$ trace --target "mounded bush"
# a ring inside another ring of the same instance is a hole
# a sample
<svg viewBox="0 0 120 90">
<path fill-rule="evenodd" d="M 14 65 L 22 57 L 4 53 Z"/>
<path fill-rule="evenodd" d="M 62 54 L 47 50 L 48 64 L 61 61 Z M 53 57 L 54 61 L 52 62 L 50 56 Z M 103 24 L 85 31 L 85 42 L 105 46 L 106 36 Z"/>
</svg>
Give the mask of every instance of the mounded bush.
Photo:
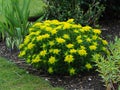
<svg viewBox="0 0 120 90">
<path fill-rule="evenodd" d="M 88 26 L 86 26 L 82 27 L 81 25 L 77 24 L 74 23 L 73 19 L 69 19 L 68 21 L 64 22 L 60 22 L 57 20 L 47 20 L 41 23 L 42 22 L 38 22 L 33 25 L 29 30 L 29 34 L 25 37 L 24 42 L 18 47 L 20 48 L 20 52 L 19 57 L 21 57 L 25 58 L 26 62 L 30 64 L 31 64 L 37 68 L 44 70 L 47 72 L 49 72 L 51 74 L 55 73 L 56 74 L 68 74 L 72 75 L 85 71 L 92 69 L 94 65 L 93 58 L 92 60 L 93 55 L 100 55 L 108 52 L 106 47 L 107 43 L 107 41 L 102 39 L 100 36 L 101 32 L 99 29 L 93 29 L 92 27 Z"/>
</svg>

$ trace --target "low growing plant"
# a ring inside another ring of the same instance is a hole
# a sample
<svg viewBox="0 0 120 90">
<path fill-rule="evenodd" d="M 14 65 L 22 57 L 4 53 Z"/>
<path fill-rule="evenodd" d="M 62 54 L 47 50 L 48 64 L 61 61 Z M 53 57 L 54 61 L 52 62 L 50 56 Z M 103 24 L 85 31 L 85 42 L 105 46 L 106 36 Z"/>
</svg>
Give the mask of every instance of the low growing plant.
<svg viewBox="0 0 120 90">
<path fill-rule="evenodd" d="M 53 73 L 62 74 L 68 74 L 72 75 L 92 69 L 94 64 L 92 60 L 92 55 L 97 54 L 102 54 L 107 52 L 107 47 L 106 49 L 107 42 L 108 41 L 104 40 L 100 37 L 101 31 L 98 29 L 93 29 L 93 28 L 89 26 L 85 26 L 83 27 L 79 24 L 75 24 L 72 18 L 67 21 L 65 22 L 60 22 L 57 20 L 47 20 L 41 23 L 42 22 L 38 22 L 33 25 L 29 30 L 29 34 L 25 37 L 24 41 L 20 46 L 20 52 L 19 57 L 22 57 L 26 59 L 27 63 L 31 64 L 37 68 L 47 71 L 51 74 Z"/>
<path fill-rule="evenodd" d="M 104 81 L 107 88 L 107 90 L 118 90 L 118 85 L 120 85 L 120 38 L 117 38 L 116 36 L 115 41 L 116 42 L 110 42 L 110 44 L 108 46 L 110 53 L 110 54 L 105 57 L 101 56 L 100 55 L 99 59 L 97 55 L 94 55 L 94 58 L 96 62 L 96 66 L 98 67 L 97 71 L 101 74 L 98 74 L 103 78 L 103 82 Z M 115 87 L 115 84 L 117 84 L 117 87 Z"/>
</svg>

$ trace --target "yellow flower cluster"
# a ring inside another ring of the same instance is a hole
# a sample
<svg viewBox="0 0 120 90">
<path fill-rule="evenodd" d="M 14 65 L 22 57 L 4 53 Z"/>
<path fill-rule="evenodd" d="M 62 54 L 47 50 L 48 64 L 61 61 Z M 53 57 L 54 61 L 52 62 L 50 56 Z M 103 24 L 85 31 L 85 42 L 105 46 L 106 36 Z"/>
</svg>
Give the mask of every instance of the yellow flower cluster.
<svg viewBox="0 0 120 90">
<path fill-rule="evenodd" d="M 74 57 L 71 55 L 67 55 L 64 60 L 65 62 L 70 63 L 74 61 Z"/>
<path fill-rule="evenodd" d="M 56 62 L 56 58 L 52 56 L 51 56 L 48 61 L 50 64 L 54 64 Z"/>
<path fill-rule="evenodd" d="M 59 44 L 65 43 L 65 40 L 62 38 L 56 38 L 56 42 L 61 43 Z"/>
<path fill-rule="evenodd" d="M 73 48 L 75 46 L 72 44 L 67 44 L 66 47 L 69 48 Z"/>
<path fill-rule="evenodd" d="M 81 56 L 86 56 L 87 54 L 86 50 L 84 49 L 80 49 L 82 50 L 78 50 L 78 54 Z"/>
<path fill-rule="evenodd" d="M 92 67 L 90 63 L 88 63 L 84 66 L 89 70 L 90 69 L 92 69 Z"/>
<path fill-rule="evenodd" d="M 33 65 L 41 68 L 46 70 L 50 73 L 64 73 L 64 75 L 67 71 L 70 75 L 73 75 L 77 73 L 79 71 L 83 71 L 82 69 L 85 68 L 89 70 L 90 69 L 93 67 L 91 63 L 92 61 L 91 57 L 93 56 L 93 53 L 96 54 L 100 53 L 98 54 L 106 53 L 108 52 L 106 46 L 109 43 L 101 38 L 100 37 L 101 31 L 98 29 L 93 29 L 93 28 L 89 26 L 85 26 L 83 27 L 79 24 L 75 24 L 74 19 L 69 19 L 69 20 L 65 22 L 61 22 L 57 20 L 47 20 L 43 22 L 38 22 L 32 25 L 32 26 L 29 30 L 29 34 L 25 37 L 24 42 L 19 46 L 20 52 L 19 57 L 21 57 L 25 58 L 27 62 Z M 76 69 L 80 69 L 81 70 L 78 70 Z"/>
<path fill-rule="evenodd" d="M 96 50 L 98 48 L 94 45 L 90 45 L 92 46 L 89 46 L 90 50 Z"/>
</svg>

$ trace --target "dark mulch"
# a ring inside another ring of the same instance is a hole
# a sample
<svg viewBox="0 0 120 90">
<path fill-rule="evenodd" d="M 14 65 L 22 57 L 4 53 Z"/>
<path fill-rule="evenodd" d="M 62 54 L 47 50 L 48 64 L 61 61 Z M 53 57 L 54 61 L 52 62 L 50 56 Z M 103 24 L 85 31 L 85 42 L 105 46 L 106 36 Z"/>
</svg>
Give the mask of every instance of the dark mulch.
<svg viewBox="0 0 120 90">
<path fill-rule="evenodd" d="M 102 80 L 98 75 L 98 73 L 93 71 L 88 74 L 80 74 L 76 76 L 73 77 L 67 76 L 54 75 L 54 76 L 46 74 L 47 73 L 42 72 L 39 70 L 34 69 L 33 67 L 27 64 L 26 64 L 24 60 L 17 57 L 18 55 L 18 51 L 11 51 L 7 49 L 5 44 L 4 42 L 0 42 L 0 56 L 4 57 L 10 60 L 16 64 L 21 68 L 25 69 L 28 73 L 42 77 L 46 80 L 50 82 L 52 86 L 56 87 L 56 86 L 60 87 L 64 87 L 67 90 L 105 90 L 104 83 L 100 81 Z M 108 40 L 113 40 L 113 39 L 116 35 L 119 36 L 120 36 L 120 20 L 110 20 L 112 21 L 107 22 L 109 21 L 103 21 L 101 22 L 102 28 L 102 34 L 103 38 L 107 39 Z"/>
</svg>

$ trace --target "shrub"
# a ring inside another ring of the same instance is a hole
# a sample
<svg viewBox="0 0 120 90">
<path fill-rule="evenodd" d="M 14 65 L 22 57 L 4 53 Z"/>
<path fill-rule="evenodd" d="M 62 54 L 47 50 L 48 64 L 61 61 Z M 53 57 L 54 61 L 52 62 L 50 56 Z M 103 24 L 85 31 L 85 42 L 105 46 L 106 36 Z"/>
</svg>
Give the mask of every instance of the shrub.
<svg viewBox="0 0 120 90">
<path fill-rule="evenodd" d="M 113 88 L 111 89 L 106 89 L 109 90 L 119 90 L 113 85 L 115 84 L 119 84 L 120 86 L 120 38 L 117 38 L 116 36 L 115 41 L 116 42 L 110 42 L 110 44 L 108 46 L 110 53 L 111 54 L 107 55 L 107 57 L 100 56 L 99 59 L 97 56 L 97 59 L 95 54 L 94 56 L 94 60 L 95 58 L 96 66 L 98 67 L 97 71 L 101 74 L 98 74 L 103 78 L 103 82 L 104 81 L 107 88 Z"/>
<path fill-rule="evenodd" d="M 47 19 L 56 19 L 61 21 L 65 21 L 71 18 L 74 18 L 76 23 L 79 23 L 83 25 L 96 25 L 98 21 L 98 20 L 102 14 L 103 10 L 104 12 L 105 7 L 101 4 L 99 0 L 47 0 L 46 5 L 47 3 L 46 15 Z"/>
<path fill-rule="evenodd" d="M 24 41 L 20 46 L 20 52 L 19 57 L 23 57 L 26 59 L 27 63 L 29 63 L 36 67 L 44 70 L 47 71 L 52 74 L 52 73 L 63 74 L 68 74 L 72 75 L 76 74 L 80 72 L 86 71 L 92 69 L 94 64 L 92 60 L 92 55 L 95 54 L 99 54 L 106 53 L 107 49 L 106 50 L 107 41 L 100 38 L 100 35 L 101 31 L 97 29 L 93 29 L 93 28 L 89 26 L 86 26 L 82 27 L 79 23 L 78 25 L 74 23 L 73 19 L 70 19 L 66 22 L 60 22 L 57 20 L 47 20 L 42 23 L 38 22 L 33 25 L 29 30 L 29 34 L 25 37 Z"/>
</svg>

